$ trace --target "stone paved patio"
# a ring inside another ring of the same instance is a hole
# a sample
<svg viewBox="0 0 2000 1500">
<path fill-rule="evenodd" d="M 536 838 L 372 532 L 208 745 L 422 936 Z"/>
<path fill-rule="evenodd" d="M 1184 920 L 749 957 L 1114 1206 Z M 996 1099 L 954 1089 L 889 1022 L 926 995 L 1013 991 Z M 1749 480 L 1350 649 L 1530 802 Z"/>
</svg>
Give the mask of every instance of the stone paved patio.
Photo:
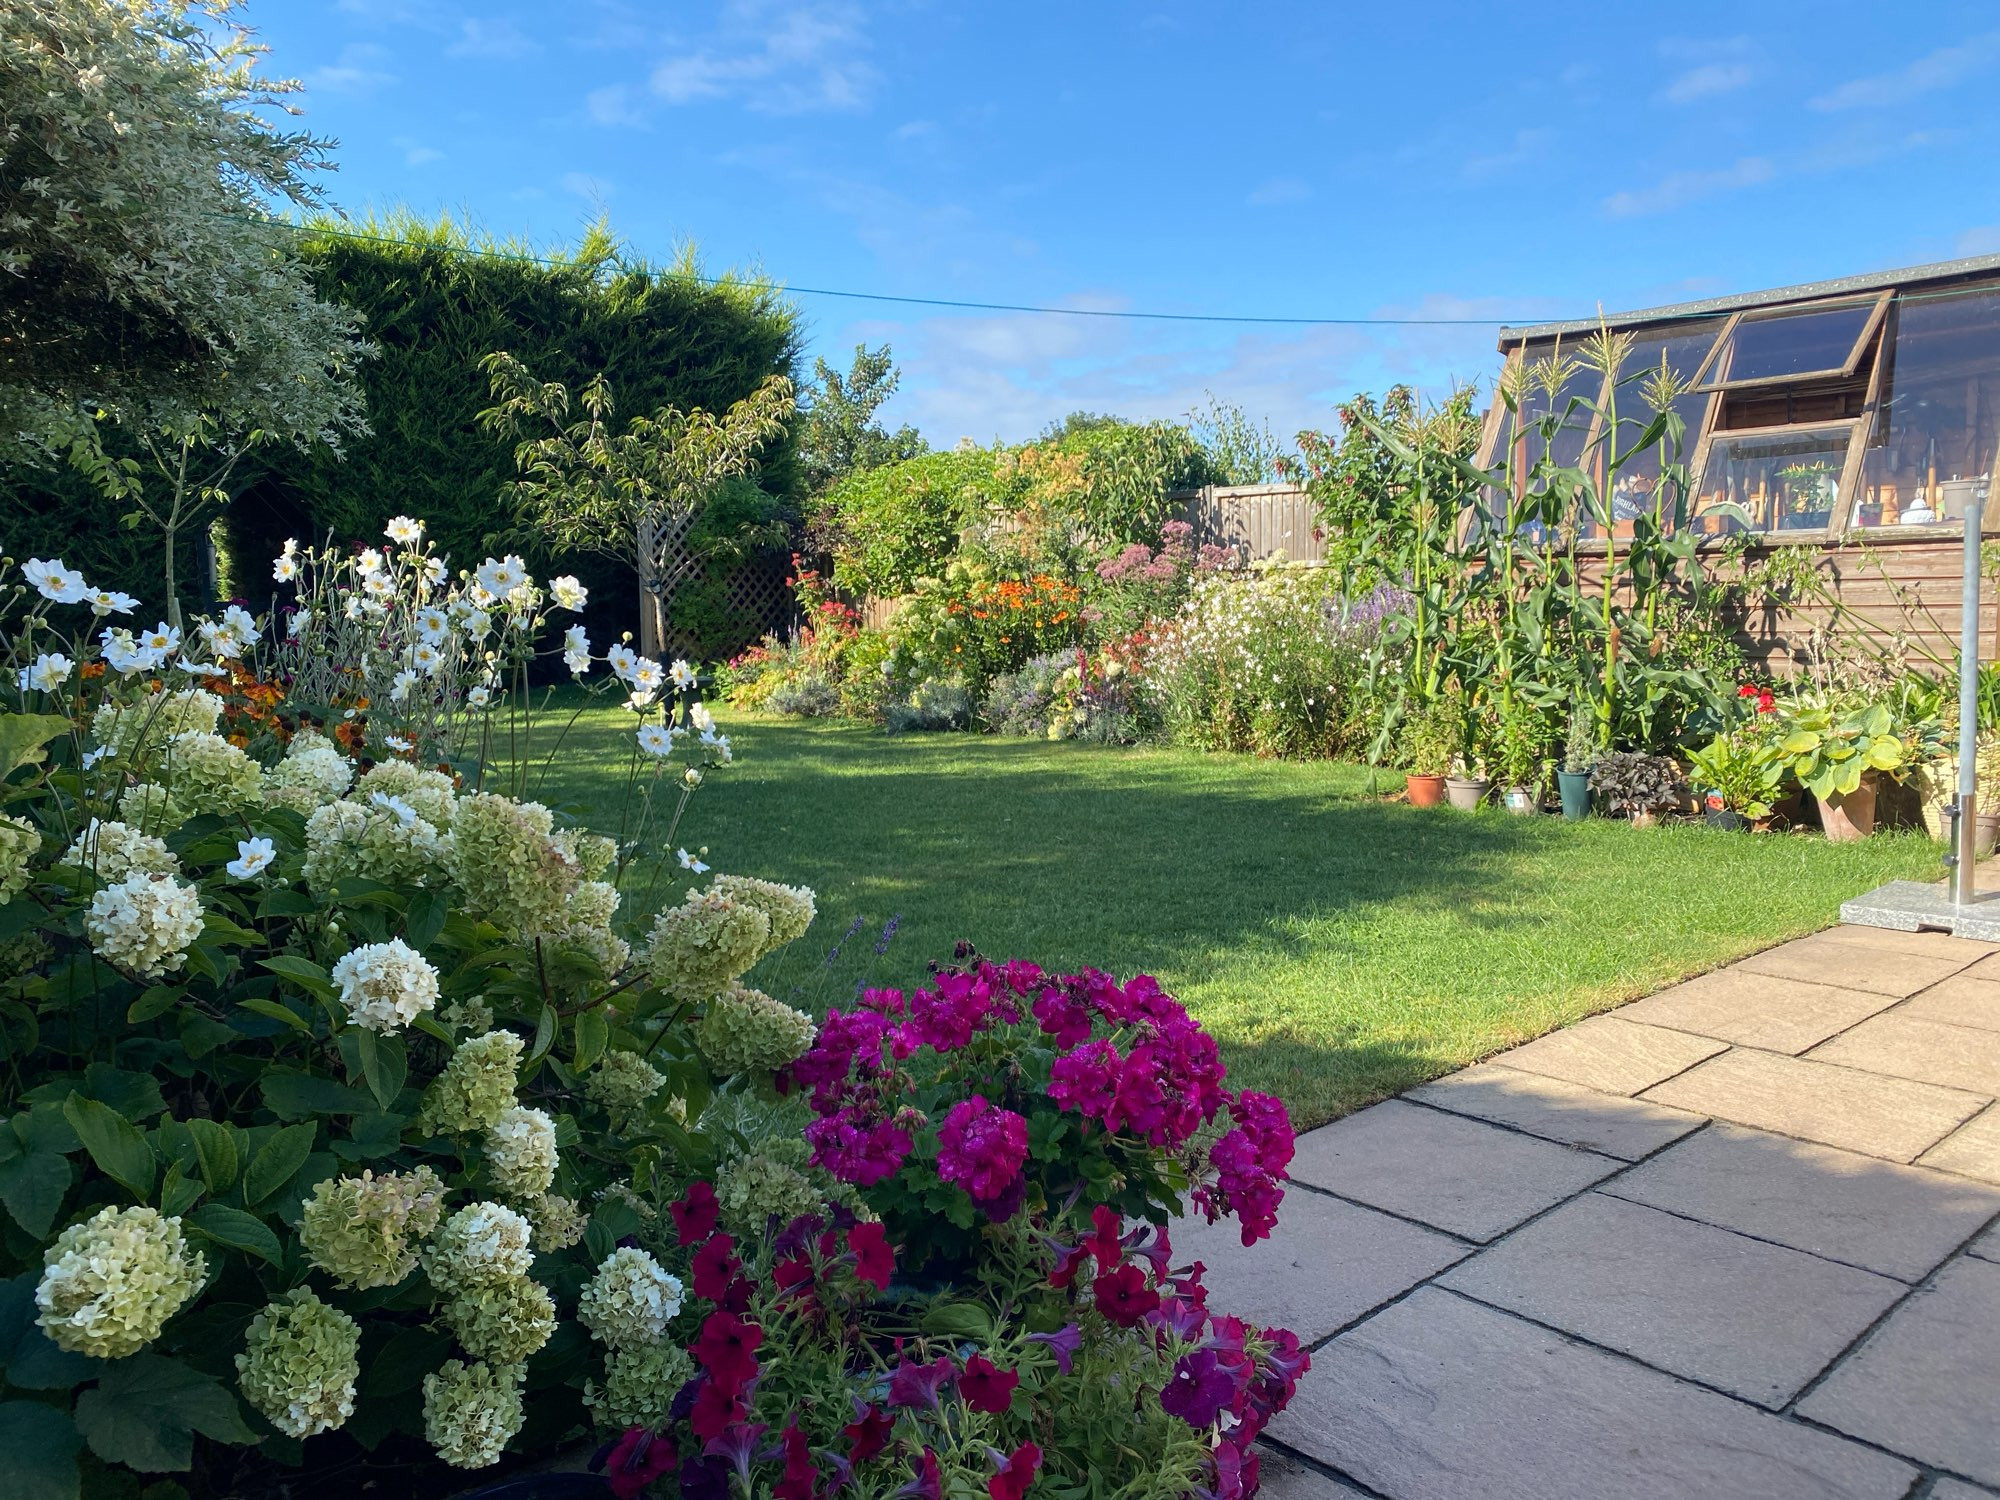
<svg viewBox="0 0 2000 1500">
<path fill-rule="evenodd" d="M 2000 1494 L 2000 944 L 1845 926 L 1782 946 L 1563 1030 L 1302 1136 L 1278 1235 L 1245 1251 L 1226 1226 L 1180 1225 L 1175 1250 L 1208 1263 L 1217 1306 L 1294 1328 L 1313 1347 L 1314 1367 L 1271 1432 L 1265 1491 L 1276 1500 L 1903 1500 L 1966 1500 Z"/>
</svg>

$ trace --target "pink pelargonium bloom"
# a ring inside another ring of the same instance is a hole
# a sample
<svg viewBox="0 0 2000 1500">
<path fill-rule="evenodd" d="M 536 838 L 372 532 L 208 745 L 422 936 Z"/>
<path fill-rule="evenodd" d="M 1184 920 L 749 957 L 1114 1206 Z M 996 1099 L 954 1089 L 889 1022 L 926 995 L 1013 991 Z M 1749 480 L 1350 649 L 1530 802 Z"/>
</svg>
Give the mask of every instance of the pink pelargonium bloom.
<svg viewBox="0 0 2000 1500">
<path fill-rule="evenodd" d="M 1085 1042 L 1058 1056 L 1052 1065 L 1049 1097 L 1060 1106 L 1099 1120 L 1106 1117 L 1117 1097 L 1119 1079 L 1123 1061 L 1115 1045 L 1108 1038 Z"/>
<path fill-rule="evenodd" d="M 987 1203 L 1001 1199 L 1014 1187 L 1028 1154 L 1027 1121 L 1017 1113 L 991 1104 L 983 1095 L 976 1094 L 952 1108 L 939 1130 L 939 1173 L 942 1179 L 963 1187 L 976 1202 Z"/>
</svg>

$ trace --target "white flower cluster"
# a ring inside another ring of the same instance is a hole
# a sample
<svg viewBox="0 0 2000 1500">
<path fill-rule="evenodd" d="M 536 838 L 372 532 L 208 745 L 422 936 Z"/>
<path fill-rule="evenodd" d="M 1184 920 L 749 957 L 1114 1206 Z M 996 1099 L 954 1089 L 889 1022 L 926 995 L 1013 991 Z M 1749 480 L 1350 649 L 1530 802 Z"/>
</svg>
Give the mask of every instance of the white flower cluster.
<svg viewBox="0 0 2000 1500">
<path fill-rule="evenodd" d="M 344 876 L 358 875 L 392 885 L 433 883 L 438 877 L 446 846 L 434 825 L 397 799 L 386 796 L 381 804 L 372 801 L 341 800 L 316 808 L 307 819 L 307 849 L 303 872 L 309 886 L 323 892 Z"/>
<path fill-rule="evenodd" d="M 435 1007 L 438 995 L 438 973 L 422 955 L 398 938 L 353 949 L 336 961 L 330 973 L 341 988 L 341 1000 L 354 1024 L 383 1034 L 399 1030 Z"/>
<path fill-rule="evenodd" d="M 312 730 L 300 730 L 293 738 L 282 760 L 265 774 L 265 798 L 307 813 L 344 795 L 352 782 L 352 765 L 332 741 Z"/>
<path fill-rule="evenodd" d="M 447 1463 L 464 1468 L 482 1468 L 497 1462 L 525 1420 L 522 1390 L 524 1370 L 521 1364 L 491 1365 L 482 1360 L 469 1364 L 455 1359 L 447 1361 L 438 1372 L 426 1376 L 423 1384 L 425 1437 Z"/>
<path fill-rule="evenodd" d="M 163 841 L 119 821 L 92 819 L 60 858 L 62 864 L 93 871 L 101 882 L 116 883 L 134 873 L 179 875 L 181 865 Z"/>
<path fill-rule="evenodd" d="M 235 1357 L 240 1386 L 247 1400 L 285 1435 L 300 1440 L 340 1427 L 352 1415 L 358 1378 L 360 1329 L 351 1317 L 321 1301 L 309 1288 L 299 1287 L 261 1309 L 248 1327 L 245 1351 Z"/>
<path fill-rule="evenodd" d="M 512 1200 L 533 1200 L 548 1192 L 559 1163 L 554 1123 L 545 1112 L 517 1105 L 507 1109 L 487 1132 L 485 1143 L 488 1171 L 496 1188 Z"/>
<path fill-rule="evenodd" d="M 471 1288 L 525 1276 L 532 1265 L 532 1226 L 524 1216 L 502 1205 L 487 1201 L 473 1203 L 453 1213 L 442 1225 L 423 1261 L 433 1286 L 448 1296 Z"/>
<path fill-rule="evenodd" d="M 198 1291 L 207 1268 L 202 1254 L 187 1248 L 179 1217 L 165 1217 L 151 1207 L 106 1207 L 89 1219 L 66 1228 L 44 1253 L 45 1267 L 37 1287 L 38 1324 L 61 1349 L 104 1359 L 124 1358 L 156 1339 L 167 1320 Z"/>
<path fill-rule="evenodd" d="M 169 875 L 138 871 L 95 893 L 85 921 L 94 951 L 103 958 L 144 978 L 156 978 L 183 965 L 186 950 L 203 931 L 203 907 L 194 888 Z"/>
<path fill-rule="evenodd" d="M 612 1348 L 631 1348 L 657 1344 L 665 1338 L 668 1326 L 682 1307 L 683 1287 L 679 1279 L 663 1269 L 650 1253 L 633 1245 L 615 1248 L 584 1287 L 578 1302 L 578 1316 L 598 1340 Z"/>
</svg>

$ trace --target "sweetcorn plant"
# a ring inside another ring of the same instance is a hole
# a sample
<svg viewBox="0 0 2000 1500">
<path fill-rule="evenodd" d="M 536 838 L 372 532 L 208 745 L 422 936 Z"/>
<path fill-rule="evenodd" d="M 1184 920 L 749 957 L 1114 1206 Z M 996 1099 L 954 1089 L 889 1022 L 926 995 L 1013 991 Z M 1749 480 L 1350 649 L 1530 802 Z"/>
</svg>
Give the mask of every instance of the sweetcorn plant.
<svg viewBox="0 0 2000 1500">
<path fill-rule="evenodd" d="M 380 1449 L 434 1488 L 450 1483 L 423 1466 L 483 1467 L 623 1421 L 587 1403 L 593 1386 L 619 1389 L 625 1411 L 647 1387 L 628 1364 L 614 1368 L 577 1321 L 582 1290 L 631 1233 L 669 1162 L 730 1168 L 715 1134 L 692 1128 L 715 1096 L 745 1092 L 744 1068 L 786 1062 L 812 1039 L 811 1018 L 745 999 L 744 974 L 811 921 L 811 894 L 756 881 L 684 887 L 700 860 L 636 880 L 631 845 L 667 844 L 701 781 L 731 758 L 727 738 L 698 706 L 685 735 L 660 720 L 665 690 L 693 674 L 615 649 L 599 659 L 573 634 L 553 648 L 633 704 L 634 811 L 623 843 L 560 823 L 546 808 L 504 792 L 478 752 L 517 696 L 443 668 L 395 690 L 439 597 L 505 621 L 513 661 L 541 648 L 537 628 L 568 583 L 535 584 L 494 558 L 447 588 L 406 521 L 373 562 L 334 560 L 295 612 L 271 620 L 234 608 L 181 630 L 126 625 L 132 601 L 99 593 L 55 559 L 0 573 L 7 669 L 0 723 L 0 1024 L 9 1059 L 0 1142 L 0 1293 L 12 1328 L 0 1372 L 19 1391 L 0 1423 L 0 1469 L 49 1496 L 123 1492 L 145 1484 L 113 1469 L 182 1476 L 192 1494 L 278 1493 L 299 1464 L 335 1467 Z M 254 730 L 228 718 L 244 660 L 278 636 L 285 644 L 264 659 L 320 702 L 268 701 Z M 642 889 L 748 935 L 693 971 Z M 716 1008 L 728 1008 L 734 1052 L 710 1058 L 698 1040 Z M 479 626 L 468 617 L 440 637 L 477 671 Z M 417 747 L 468 746 L 472 760 L 442 765 Z"/>
</svg>

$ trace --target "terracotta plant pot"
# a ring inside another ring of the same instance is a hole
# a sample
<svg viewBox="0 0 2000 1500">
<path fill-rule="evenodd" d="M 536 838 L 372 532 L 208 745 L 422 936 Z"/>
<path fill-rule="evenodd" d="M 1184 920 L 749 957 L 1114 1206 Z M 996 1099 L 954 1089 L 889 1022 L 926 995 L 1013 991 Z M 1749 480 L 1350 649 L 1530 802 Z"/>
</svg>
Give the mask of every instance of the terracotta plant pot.
<svg viewBox="0 0 2000 1500">
<path fill-rule="evenodd" d="M 1491 780 L 1448 777 L 1446 781 L 1446 792 L 1451 805 L 1458 810 L 1471 812 L 1477 809 L 1486 796 L 1492 785 Z"/>
<path fill-rule="evenodd" d="M 1819 799 L 1822 827 L 1827 840 L 1837 842 L 1856 841 L 1872 834 L 1875 828 L 1877 788 L 1873 775 L 1865 775 L 1852 793 L 1837 793 Z"/>
<path fill-rule="evenodd" d="M 1436 807 L 1443 803 L 1446 793 L 1446 778 L 1440 775 L 1412 774 L 1406 777 L 1406 798 L 1412 807 Z"/>
<path fill-rule="evenodd" d="M 1991 856 L 2000 845 L 2000 812 L 1977 814 L 1975 820 L 1975 856 L 1982 859 Z"/>
<path fill-rule="evenodd" d="M 1642 829 L 1649 829 L 1657 826 L 1659 819 L 1658 813 L 1651 810 L 1633 812 L 1630 816 L 1631 825 L 1635 828 Z"/>
</svg>

